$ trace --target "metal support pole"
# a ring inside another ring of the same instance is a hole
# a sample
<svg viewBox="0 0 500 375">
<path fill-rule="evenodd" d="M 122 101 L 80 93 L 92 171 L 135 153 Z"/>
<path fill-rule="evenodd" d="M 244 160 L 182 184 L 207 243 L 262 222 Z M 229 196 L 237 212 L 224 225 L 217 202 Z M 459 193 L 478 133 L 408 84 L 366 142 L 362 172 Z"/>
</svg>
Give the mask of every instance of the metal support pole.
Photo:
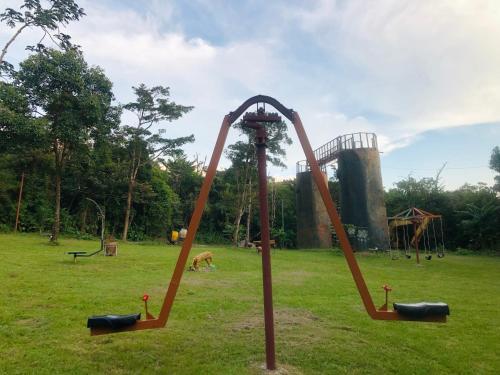
<svg viewBox="0 0 500 375">
<path fill-rule="evenodd" d="M 95 205 L 98 210 L 98 214 L 101 218 L 101 226 L 100 245 L 101 252 L 104 248 L 104 244 L 105 240 L 104 241 L 105 229 L 105 208 L 103 208 L 94 200 L 90 198 L 84 198 L 87 200 L 91 202 Z"/>
<path fill-rule="evenodd" d="M 417 264 L 420 264 L 419 255 L 419 237 L 417 234 L 417 227 L 416 222 L 413 222 L 414 236 L 415 244 L 416 256 Z"/>
<path fill-rule="evenodd" d="M 105 211 L 103 210 L 101 214 L 101 231 L 100 246 L 100 250 L 102 251 L 104 250 L 105 234 Z"/>
<path fill-rule="evenodd" d="M 266 131 L 264 126 L 259 126 L 256 130 L 256 137 L 255 144 L 257 148 L 258 171 L 259 181 L 259 195 L 261 234 L 262 258 L 263 285 L 264 303 L 265 334 L 266 344 L 266 366 L 268 370 L 276 370 L 275 351 L 274 324 L 272 292 L 272 279 L 271 272 L 269 216 L 268 211 L 267 186 L 266 155 Z"/>
</svg>

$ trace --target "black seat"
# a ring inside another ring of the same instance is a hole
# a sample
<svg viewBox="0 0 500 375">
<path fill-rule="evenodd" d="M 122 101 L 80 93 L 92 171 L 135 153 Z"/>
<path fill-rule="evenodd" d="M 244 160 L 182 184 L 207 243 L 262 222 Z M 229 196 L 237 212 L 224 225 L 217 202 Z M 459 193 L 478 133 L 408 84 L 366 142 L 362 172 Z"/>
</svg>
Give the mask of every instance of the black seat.
<svg viewBox="0 0 500 375">
<path fill-rule="evenodd" d="M 419 303 L 408 304 L 400 303 L 394 303 L 393 305 L 395 310 L 400 314 L 409 317 L 418 319 L 419 318 L 423 318 L 435 316 L 445 316 L 450 314 L 449 308 L 446 303 L 438 302 L 436 303 L 423 302 Z"/>
<path fill-rule="evenodd" d="M 120 315 L 112 315 L 92 316 L 88 318 L 87 328 L 106 328 L 117 329 L 133 325 L 140 319 L 141 315 L 139 312 L 138 314 Z"/>
</svg>

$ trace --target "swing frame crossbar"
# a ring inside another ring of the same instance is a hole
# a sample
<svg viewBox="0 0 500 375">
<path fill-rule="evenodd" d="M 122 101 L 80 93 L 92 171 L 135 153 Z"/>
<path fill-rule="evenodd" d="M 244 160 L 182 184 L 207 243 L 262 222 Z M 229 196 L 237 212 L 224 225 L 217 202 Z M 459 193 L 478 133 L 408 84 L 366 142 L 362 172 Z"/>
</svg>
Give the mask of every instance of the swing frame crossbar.
<svg viewBox="0 0 500 375">
<path fill-rule="evenodd" d="M 394 310 L 388 310 L 385 304 L 380 308 L 376 308 L 355 256 L 347 235 L 342 224 L 334 202 L 330 195 L 329 191 L 305 131 L 299 114 L 293 110 L 287 108 L 275 99 L 269 96 L 257 95 L 247 100 L 233 112 L 226 115 L 223 119 L 211 159 L 195 206 L 184 242 L 182 247 L 173 273 L 158 317 L 156 318 L 149 314 L 145 320 L 138 320 L 135 324 L 115 329 L 100 327 L 91 327 L 91 335 L 100 335 L 120 332 L 152 329 L 165 327 L 169 317 L 189 255 L 208 197 L 224 147 L 230 127 L 250 106 L 260 103 L 270 104 L 292 123 L 296 131 L 299 140 L 303 149 L 312 174 L 340 243 L 341 250 L 342 250 L 366 311 L 373 320 L 391 320 L 437 322 L 444 323 L 448 318 L 444 315 L 437 315 L 421 317 L 414 317 L 400 314 Z"/>
</svg>

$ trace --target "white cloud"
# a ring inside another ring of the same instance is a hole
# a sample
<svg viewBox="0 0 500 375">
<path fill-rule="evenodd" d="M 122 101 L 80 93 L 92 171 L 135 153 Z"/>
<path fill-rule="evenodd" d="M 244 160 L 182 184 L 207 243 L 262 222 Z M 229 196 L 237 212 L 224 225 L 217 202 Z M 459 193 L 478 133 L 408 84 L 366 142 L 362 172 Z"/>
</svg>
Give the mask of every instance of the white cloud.
<svg viewBox="0 0 500 375">
<path fill-rule="evenodd" d="M 497 104 L 500 100 L 500 45 L 497 40 L 500 33 L 500 3 L 496 1 L 402 1 L 388 0 L 375 2 L 354 0 L 344 2 L 323 0 L 318 2 L 312 9 L 294 9 L 289 12 L 289 17 L 298 21 L 300 26 L 312 35 L 333 58 L 344 60 L 350 67 L 350 71 L 338 81 L 346 86 L 345 92 L 354 101 L 382 113 L 387 113 L 400 118 L 399 129 L 415 132 L 441 127 L 496 121 L 500 120 L 500 108 Z"/>
</svg>

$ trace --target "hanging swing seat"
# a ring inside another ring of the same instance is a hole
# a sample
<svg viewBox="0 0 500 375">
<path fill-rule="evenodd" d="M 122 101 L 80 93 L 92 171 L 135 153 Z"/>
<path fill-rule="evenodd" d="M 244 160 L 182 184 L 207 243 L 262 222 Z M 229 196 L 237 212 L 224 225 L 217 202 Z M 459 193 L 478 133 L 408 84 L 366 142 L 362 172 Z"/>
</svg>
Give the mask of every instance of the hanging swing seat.
<svg viewBox="0 0 500 375">
<path fill-rule="evenodd" d="M 102 328 L 114 330 L 119 330 L 126 327 L 134 325 L 141 318 L 141 314 L 139 312 L 138 314 L 120 315 L 112 315 L 92 316 L 88 318 L 87 328 Z"/>
<path fill-rule="evenodd" d="M 438 302 L 436 303 L 423 302 L 419 303 L 414 303 L 410 304 L 400 303 L 394 303 L 393 306 L 395 311 L 399 314 L 408 318 L 417 320 L 422 319 L 433 317 L 437 317 L 446 318 L 446 316 L 450 314 L 449 307 L 446 303 Z"/>
</svg>

